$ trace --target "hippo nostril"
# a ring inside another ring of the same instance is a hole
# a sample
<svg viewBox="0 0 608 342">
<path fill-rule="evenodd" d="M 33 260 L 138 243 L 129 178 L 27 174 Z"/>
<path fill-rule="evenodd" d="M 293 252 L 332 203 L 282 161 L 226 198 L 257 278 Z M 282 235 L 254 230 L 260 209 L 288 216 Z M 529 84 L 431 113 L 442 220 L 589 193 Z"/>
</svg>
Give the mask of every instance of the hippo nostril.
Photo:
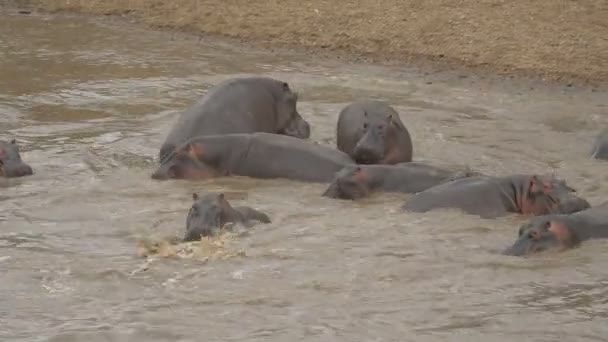
<svg viewBox="0 0 608 342">
<path fill-rule="evenodd" d="M 355 153 L 355 158 L 354 158 L 357 163 L 364 164 L 372 163 L 376 162 L 379 158 L 371 151 L 367 149 L 358 149 Z"/>
<path fill-rule="evenodd" d="M 152 179 L 159 180 L 164 180 L 168 179 L 167 175 L 164 172 L 156 171 L 151 176 Z"/>
</svg>

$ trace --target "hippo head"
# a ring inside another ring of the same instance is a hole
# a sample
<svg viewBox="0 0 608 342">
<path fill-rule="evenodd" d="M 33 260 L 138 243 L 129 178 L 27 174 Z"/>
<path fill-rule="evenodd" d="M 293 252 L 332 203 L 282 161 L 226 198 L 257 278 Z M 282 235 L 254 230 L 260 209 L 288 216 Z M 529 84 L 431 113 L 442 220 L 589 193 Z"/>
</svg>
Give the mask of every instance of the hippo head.
<svg viewBox="0 0 608 342">
<path fill-rule="evenodd" d="M 356 200 L 362 198 L 367 197 L 371 190 L 370 189 L 368 177 L 364 169 L 359 166 L 353 165 L 348 165 L 336 173 L 332 182 L 323 194 L 322 196 L 331 198 Z"/>
<path fill-rule="evenodd" d="M 575 247 L 579 242 L 579 240 L 566 223 L 567 219 L 565 217 L 557 215 L 549 215 L 532 218 L 528 223 L 522 225 L 519 230 L 519 236 L 513 245 L 504 251 L 504 254 L 514 256 L 521 256 L 549 250 L 561 250 Z"/>
<path fill-rule="evenodd" d="M 282 82 L 280 95 L 278 96 L 276 112 L 277 110 L 277 133 L 303 139 L 309 138 L 310 134 L 310 126 L 308 122 L 304 120 L 297 110 L 298 93 L 292 92 L 288 84 L 284 82 Z"/>
<path fill-rule="evenodd" d="M 186 224 L 186 232 L 183 241 L 193 241 L 200 240 L 201 236 L 209 236 L 213 234 L 215 230 L 221 228 L 226 224 L 229 213 L 234 210 L 225 198 L 224 193 L 211 193 L 199 197 L 195 192 L 192 196 L 193 203 L 188 213 Z"/>
<path fill-rule="evenodd" d="M 29 165 L 22 161 L 19 151 L 19 148 L 14 139 L 9 142 L 0 141 L 0 176 L 8 178 L 27 176 L 33 174 L 33 170 Z"/>
<path fill-rule="evenodd" d="M 580 211 L 589 208 L 590 204 L 584 199 L 576 195 L 576 190 L 567 185 L 565 181 L 557 178 L 552 175 L 546 175 L 542 176 L 534 175 L 529 178 L 527 186 L 526 194 L 522 196 L 520 206 L 521 214 L 530 214 L 536 216 L 550 214 L 568 214 Z"/>
<path fill-rule="evenodd" d="M 219 171 L 212 167 L 200 161 L 197 153 L 200 153 L 201 146 L 195 143 L 187 143 L 173 151 L 162 160 L 157 170 L 152 174 L 151 178 L 158 180 L 177 179 L 199 180 L 211 178 L 215 177 L 219 175 Z"/>
<path fill-rule="evenodd" d="M 385 140 L 389 134 L 389 131 L 394 122 L 391 114 L 387 115 L 384 119 L 379 121 L 375 120 L 370 120 L 366 111 L 364 113 L 364 121 L 361 129 L 362 134 L 361 137 L 354 148 L 351 156 L 358 164 L 376 164 L 381 162 L 385 157 Z"/>
</svg>

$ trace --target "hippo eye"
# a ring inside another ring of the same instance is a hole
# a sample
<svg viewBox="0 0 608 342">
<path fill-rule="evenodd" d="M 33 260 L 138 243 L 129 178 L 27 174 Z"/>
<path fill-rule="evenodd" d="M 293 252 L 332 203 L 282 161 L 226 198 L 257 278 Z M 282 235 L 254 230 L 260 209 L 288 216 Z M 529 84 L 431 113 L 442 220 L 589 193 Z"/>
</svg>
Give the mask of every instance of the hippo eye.
<svg viewBox="0 0 608 342">
<path fill-rule="evenodd" d="M 364 123 L 363 126 L 364 129 L 367 129 L 368 125 L 367 123 Z"/>
<path fill-rule="evenodd" d="M 171 178 L 178 178 L 182 177 L 182 174 L 181 169 L 178 165 L 174 165 L 170 167 L 167 172 L 170 179 Z"/>
<path fill-rule="evenodd" d="M 528 233 L 528 238 L 532 240 L 537 240 L 539 237 L 539 233 L 535 230 L 533 230 Z"/>
</svg>

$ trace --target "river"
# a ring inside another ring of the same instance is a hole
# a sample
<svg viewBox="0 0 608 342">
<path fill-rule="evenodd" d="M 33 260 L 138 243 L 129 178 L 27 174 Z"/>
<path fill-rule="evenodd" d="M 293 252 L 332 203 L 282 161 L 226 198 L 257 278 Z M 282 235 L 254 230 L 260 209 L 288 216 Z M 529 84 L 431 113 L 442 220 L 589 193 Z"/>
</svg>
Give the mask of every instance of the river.
<svg viewBox="0 0 608 342">
<path fill-rule="evenodd" d="M 524 218 L 513 215 L 491 221 L 449 210 L 422 214 L 404 213 L 399 208 L 406 195 L 380 194 L 356 203 L 319 197 L 326 185 L 282 180 L 259 180 L 237 177 L 200 182 L 151 180 L 159 147 L 177 115 L 219 81 L 239 75 L 260 74 L 285 80 L 300 93 L 299 112 L 312 124 L 312 140 L 335 145 L 335 126 L 339 110 L 352 100 L 363 97 L 387 100 L 399 111 L 414 140 L 414 159 L 440 165 L 465 165 L 488 174 L 555 172 L 595 205 L 608 198 L 608 164 L 588 158 L 596 132 L 608 122 L 608 93 L 605 89 L 442 73 L 427 73 L 396 67 L 351 64 L 287 52 L 257 51 L 167 32 L 158 32 L 117 20 L 70 16 L 16 15 L 0 13 L 0 139 L 16 138 L 21 145 L 23 158 L 34 168 L 35 176 L 0 181 L 0 341 L 395 341 L 608 341 L 608 242 L 593 240 L 574 250 L 522 258 L 502 256 L 499 252 L 512 243 Z M 249 205 L 268 213 L 274 223 L 254 226 L 248 234 L 234 234 L 165 256 L 141 257 L 137 252 L 142 241 L 160 241 L 183 233 L 192 192 L 223 191 L 234 205 Z"/>
</svg>

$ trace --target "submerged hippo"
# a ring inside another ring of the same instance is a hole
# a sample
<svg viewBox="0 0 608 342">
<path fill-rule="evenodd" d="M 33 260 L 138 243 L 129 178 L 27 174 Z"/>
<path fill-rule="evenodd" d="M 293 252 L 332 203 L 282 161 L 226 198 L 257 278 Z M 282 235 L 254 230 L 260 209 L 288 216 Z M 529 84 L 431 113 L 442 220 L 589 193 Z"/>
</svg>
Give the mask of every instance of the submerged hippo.
<svg viewBox="0 0 608 342">
<path fill-rule="evenodd" d="M 519 256 L 541 252 L 547 250 L 563 250 L 576 247 L 582 242 L 586 240 L 598 238 L 608 238 L 608 201 L 602 205 L 567 215 L 546 215 L 532 218 L 529 222 L 521 226 L 519 230 L 518 238 L 513 245 L 504 252 L 506 255 Z"/>
<path fill-rule="evenodd" d="M 195 192 L 192 196 L 194 202 L 191 207 L 188 213 L 186 225 L 186 232 L 183 241 L 193 241 L 200 240 L 202 236 L 209 236 L 214 234 L 217 230 L 222 228 L 228 223 L 241 223 L 248 227 L 253 225 L 255 221 L 263 223 L 271 223 L 270 219 L 266 214 L 249 207 L 232 207 L 225 197 L 223 193 L 211 193 L 199 197 Z"/>
<path fill-rule="evenodd" d="M 553 213 L 570 213 L 579 211 L 591 207 L 587 201 L 575 195 L 575 190 L 568 186 L 565 181 L 550 175 L 532 175 L 519 174 L 503 177 L 479 176 L 458 179 L 435 186 L 413 196 L 403 205 L 403 209 L 414 212 L 425 212 L 439 208 L 456 208 L 473 215 L 478 215 L 484 218 L 493 218 L 512 213 L 537 216 Z"/>
<path fill-rule="evenodd" d="M 359 164 L 394 164 L 412 161 L 413 148 L 410 134 L 397 113 L 393 108 L 384 102 L 368 100 L 362 100 L 351 103 L 340 112 L 337 125 L 337 148 L 346 153 Z"/>
<path fill-rule="evenodd" d="M 18 146 L 14 138 L 10 142 L 2 141 L 0 139 L 0 176 L 8 178 L 32 175 L 33 171 L 29 165 L 22 161 Z"/>
<path fill-rule="evenodd" d="M 313 182 L 330 182 L 335 172 L 341 169 L 346 165 L 354 163 L 346 154 L 331 148 L 309 141 L 288 136 L 266 133 L 253 133 L 251 134 L 232 134 L 196 137 L 192 139 L 179 147 L 164 160 L 152 177 L 156 179 L 204 179 L 231 175 L 246 176 L 256 178 L 282 178 Z"/>
<path fill-rule="evenodd" d="M 608 160 L 608 128 L 599 133 L 594 144 L 592 154 L 592 158 L 604 160 Z"/>
<path fill-rule="evenodd" d="M 333 198 L 357 200 L 368 196 L 375 191 L 410 193 L 417 193 L 444 182 L 460 178 L 472 176 L 481 174 L 475 172 L 466 170 L 460 171 L 452 171 L 428 165 L 413 162 L 393 165 L 348 165 L 336 173 L 332 182 L 322 196 Z"/>
<path fill-rule="evenodd" d="M 161 148 L 159 156 L 161 161 L 175 148 L 193 137 L 205 135 L 264 132 L 282 134 L 304 139 L 310 137 L 310 126 L 296 110 L 298 95 L 290 89 L 288 83 L 265 77 L 244 77 L 226 80 L 216 85 L 191 107 L 182 113 L 172 128 Z"/>
</svg>

